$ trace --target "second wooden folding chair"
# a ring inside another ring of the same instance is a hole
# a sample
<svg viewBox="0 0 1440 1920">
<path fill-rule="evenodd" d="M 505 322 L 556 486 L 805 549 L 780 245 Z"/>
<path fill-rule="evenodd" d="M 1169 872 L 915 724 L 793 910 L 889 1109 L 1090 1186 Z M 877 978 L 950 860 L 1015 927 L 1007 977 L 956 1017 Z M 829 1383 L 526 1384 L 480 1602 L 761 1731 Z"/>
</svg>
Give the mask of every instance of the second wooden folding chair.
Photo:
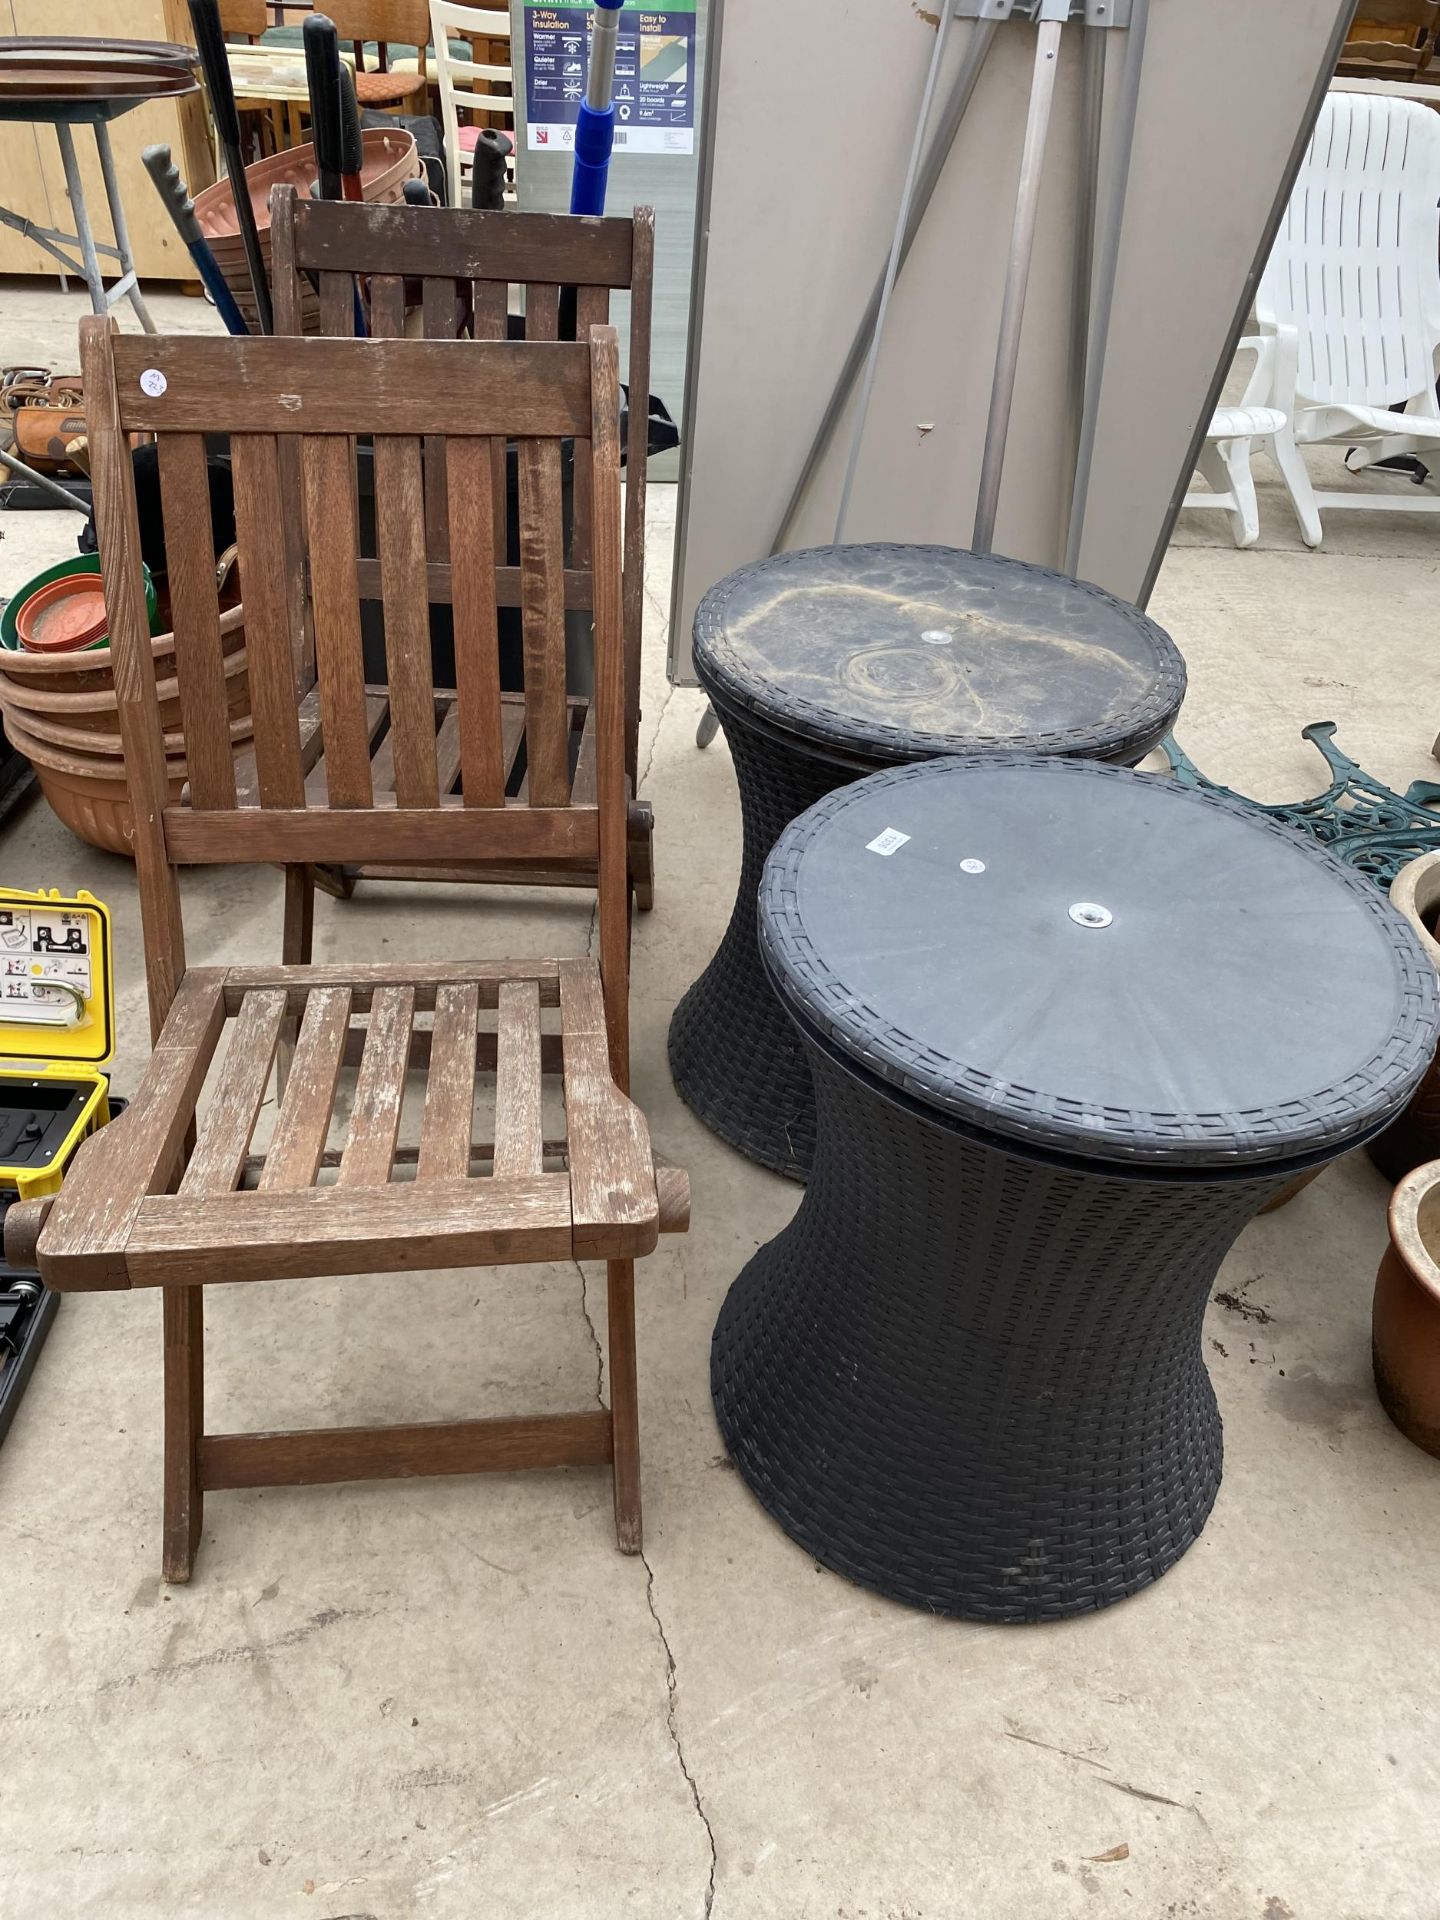
<svg viewBox="0 0 1440 1920">
<path fill-rule="evenodd" d="M 298 334 L 316 307 L 322 332 L 343 338 L 353 332 L 355 276 L 366 286 L 372 333 L 387 336 L 421 328 L 427 338 L 451 341 L 466 332 L 477 342 L 507 338 L 511 288 L 524 288 L 526 342 L 552 344 L 559 334 L 563 289 L 573 289 L 576 337 L 608 321 L 612 292 L 629 293 L 628 372 L 631 400 L 623 530 L 624 738 L 629 872 L 635 903 L 642 911 L 653 905 L 652 812 L 637 796 L 653 249 L 653 214 L 643 207 L 631 217 L 581 221 L 567 216 L 312 202 L 280 188 L 271 202 L 277 331 Z M 562 523 L 562 483 L 558 471 L 542 503 L 520 469 L 520 515 L 529 507 L 545 556 L 544 593 L 525 595 L 518 516 L 508 506 L 505 455 L 497 451 L 492 494 L 497 595 L 501 609 L 518 609 L 524 625 L 524 692 L 504 695 L 506 791 L 520 797 L 538 780 L 551 799 L 565 780 L 577 801 L 593 792 L 595 721 L 583 666 L 589 639 L 571 637 L 565 765 L 549 764 L 529 718 L 532 690 L 544 693 L 545 654 L 558 627 L 589 615 L 593 604 L 591 486 L 583 461 L 575 464 L 567 539 Z M 373 855 L 345 868 L 343 890 L 358 880 L 424 879 L 594 887 L 594 863 L 558 857 L 521 873 L 503 863 L 464 867 L 434 861 L 402 867 Z M 442 607 L 449 599 L 453 540 L 434 440 L 427 442 L 423 478 L 426 600 Z M 374 780 L 385 791 L 393 778 L 388 751 L 389 688 L 371 683 Z M 434 705 L 442 774 L 455 775 L 450 695 L 441 685 Z M 374 578 L 374 557 L 362 563 L 362 588 Z"/>
</svg>

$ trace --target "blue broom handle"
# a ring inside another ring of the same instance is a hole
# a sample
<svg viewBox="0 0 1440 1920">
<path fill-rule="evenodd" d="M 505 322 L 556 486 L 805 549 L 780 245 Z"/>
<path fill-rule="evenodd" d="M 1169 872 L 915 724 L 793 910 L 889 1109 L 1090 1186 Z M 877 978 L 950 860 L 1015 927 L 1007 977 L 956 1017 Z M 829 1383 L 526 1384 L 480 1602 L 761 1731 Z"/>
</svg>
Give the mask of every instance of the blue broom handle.
<svg viewBox="0 0 1440 1920">
<path fill-rule="evenodd" d="M 614 142 L 615 120 L 613 88 L 619 16 L 624 0 L 595 0 L 595 12 L 589 59 L 586 96 L 581 105 L 576 126 L 570 212 L 575 215 L 600 216 L 605 210 L 609 166 Z"/>
</svg>

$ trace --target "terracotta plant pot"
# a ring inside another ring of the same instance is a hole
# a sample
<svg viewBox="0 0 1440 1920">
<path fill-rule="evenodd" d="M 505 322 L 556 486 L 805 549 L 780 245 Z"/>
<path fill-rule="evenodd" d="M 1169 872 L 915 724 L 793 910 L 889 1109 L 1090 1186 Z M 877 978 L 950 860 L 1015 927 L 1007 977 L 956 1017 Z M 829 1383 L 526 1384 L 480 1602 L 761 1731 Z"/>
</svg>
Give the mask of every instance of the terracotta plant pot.
<svg viewBox="0 0 1440 1920">
<path fill-rule="evenodd" d="M 42 792 L 55 815 L 77 837 L 99 849 L 127 856 L 132 854 L 133 819 L 122 761 L 100 761 L 92 756 L 68 757 L 38 743 L 15 741 L 31 760 Z M 178 801 L 184 785 L 184 768 L 171 760 L 167 762 L 169 803 Z"/>
<path fill-rule="evenodd" d="M 108 645 L 83 654 L 58 654 L 50 658 L 0 648 L 0 706 L 9 739 L 35 766 L 41 788 L 57 817 L 83 841 L 112 852 L 129 853 L 132 825 L 119 732 L 112 658 Z M 246 750 L 253 734 L 243 611 L 233 546 L 217 561 L 217 586 L 221 609 L 219 625 L 233 751 Z M 182 710 L 176 673 L 174 632 L 152 637 L 161 725 L 164 731 L 171 800 L 179 799 L 186 776 Z"/>
<path fill-rule="evenodd" d="M 51 657 L 57 654 L 84 651 L 104 642 L 106 634 L 106 608 L 98 576 L 74 573 L 54 579 L 39 589 L 28 594 L 16 618 L 16 629 L 22 650 Z"/>
<path fill-rule="evenodd" d="M 20 687 L 0 673 L 0 707 L 43 738 L 60 740 L 59 730 L 81 736 L 70 743 L 90 753 L 119 753 L 119 720 L 113 687 L 75 693 L 53 693 L 47 688 Z M 225 675 L 231 719 L 250 711 L 250 658 L 247 654 L 243 623 L 227 636 L 225 651 Z M 180 689 L 174 671 L 156 684 L 160 723 L 168 734 L 180 727 Z"/>
<path fill-rule="evenodd" d="M 1392 1421 L 1415 1445 L 1440 1458 L 1440 1235 L 1440 1161 L 1413 1170 L 1395 1189 L 1389 1209 L 1390 1245 L 1378 1270 L 1373 1309 L 1373 1365 L 1378 1398 Z"/>
<path fill-rule="evenodd" d="M 1400 1180 L 1413 1169 L 1440 1158 L 1440 1058 L 1436 1059 L 1401 1116 L 1365 1149 L 1375 1166 L 1392 1181 Z M 1440 852 L 1426 854 L 1407 864 L 1396 877 L 1390 889 L 1391 902 L 1409 919 L 1436 969 L 1440 973 L 1440 945 L 1435 936 L 1436 919 L 1440 912 Z"/>
<path fill-rule="evenodd" d="M 58 752 L 123 766 L 123 752 L 118 736 L 58 724 L 0 703 L 6 715 L 7 727 L 18 740 L 53 748 Z M 230 713 L 230 733 L 232 744 L 249 741 L 253 728 L 247 698 L 240 713 Z M 163 732 L 166 755 L 184 763 L 185 741 L 183 730 L 176 728 Z"/>
<path fill-rule="evenodd" d="M 118 739 L 118 714 L 112 676 L 106 671 L 110 686 L 77 689 L 19 680 L 0 671 L 0 707 L 40 734 L 50 727 L 78 730 L 95 737 L 93 746 Z M 221 618 L 224 668 L 232 717 L 248 709 L 248 666 L 242 609 L 236 609 Z M 169 732 L 181 726 L 181 707 L 173 657 L 157 661 L 157 696 L 162 726 Z M 173 642 L 173 635 L 158 637 Z"/>
</svg>

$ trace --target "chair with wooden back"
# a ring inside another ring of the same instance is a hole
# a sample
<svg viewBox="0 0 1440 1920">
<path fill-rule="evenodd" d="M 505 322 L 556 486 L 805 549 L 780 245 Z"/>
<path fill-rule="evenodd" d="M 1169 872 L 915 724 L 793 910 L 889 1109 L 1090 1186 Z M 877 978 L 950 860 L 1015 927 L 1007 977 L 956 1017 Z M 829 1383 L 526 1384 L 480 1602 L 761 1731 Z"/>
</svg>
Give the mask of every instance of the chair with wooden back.
<svg viewBox="0 0 1440 1920">
<path fill-rule="evenodd" d="M 148 972 L 154 1053 L 128 1112 L 81 1149 L 56 1200 L 11 1210 L 11 1253 L 35 1252 L 45 1282 L 62 1291 L 161 1287 L 164 1305 L 166 1578 L 190 1576 L 207 1491 L 490 1469 L 610 1463 L 620 1547 L 641 1544 L 632 1264 L 686 1213 L 684 1176 L 655 1166 L 644 1119 L 628 1098 L 628 985 L 617 341 L 598 327 L 582 345 L 120 336 L 98 318 L 80 326 L 91 455 Z M 589 1258 L 608 1263 L 611 1406 L 561 1416 L 264 1434 L 207 1434 L 203 1423 L 202 1290 L 206 1284 Z M 343 863 L 374 857 L 397 863 L 495 858 L 515 867 L 583 856 L 597 865 L 599 959 L 187 968 L 177 867 L 190 863 Z M 557 499 L 562 443 L 571 439 L 590 478 L 596 650 L 594 793 L 577 800 L 567 771 Z M 526 699 L 532 758 L 527 793 L 506 797 L 491 538 L 493 456 L 508 439 L 520 448 L 523 600 L 535 674 Z M 156 435 L 190 781 L 179 803 L 168 800 L 127 434 Z M 254 793 L 238 788 L 232 767 L 205 472 L 205 434 L 229 434 L 258 768 Z M 381 479 L 379 576 L 392 685 L 388 716 L 394 786 L 380 791 L 373 773 L 375 715 L 361 673 L 354 437 L 370 434 Z M 436 737 L 425 618 L 424 454 L 444 464 L 451 544 L 469 559 L 451 577 L 460 672 L 446 740 Z M 311 539 L 306 557 L 326 754 L 306 748 L 295 698 L 293 638 L 300 617 L 281 552 L 283 454 L 299 469 Z M 540 1095 L 546 1067 L 563 1081 L 564 1139 L 546 1140 Z M 426 1073 L 417 1146 L 397 1142 L 408 1075 Z M 256 1126 L 272 1078 L 280 1094 L 268 1145 L 257 1153 Z M 358 1068 L 347 1120 L 337 1117 L 337 1087 L 348 1061 Z M 460 789 L 449 793 L 438 762 L 454 740 Z M 493 1084 L 493 1131 L 475 1116 Z M 276 1065 L 298 1025 L 287 1074 Z"/>
<path fill-rule="evenodd" d="M 356 97 L 360 108 L 380 111 L 401 110 L 413 113 L 422 113 L 428 84 L 425 69 L 425 57 L 430 35 L 428 0 L 324 0 L 323 10 L 333 19 L 341 40 L 351 42 L 354 48 Z M 392 68 L 389 56 L 390 45 L 413 46 L 418 51 L 418 72 Z M 364 50 L 366 42 L 377 45 L 377 67 L 366 68 Z"/>
<path fill-rule="evenodd" d="M 277 332 L 299 333 L 318 286 L 320 331 L 349 337 L 354 327 L 353 275 L 368 281 L 371 332 L 384 336 L 402 331 L 408 301 L 430 339 L 451 341 L 463 330 L 480 342 L 506 339 L 512 288 L 524 288 L 526 340 L 553 344 L 559 331 L 560 287 L 573 288 L 579 337 L 609 319 L 611 292 L 629 292 L 628 371 L 630 394 L 623 537 L 624 767 L 629 793 L 630 876 L 637 908 L 653 905 L 652 811 L 637 795 L 644 576 L 654 223 L 652 210 L 638 207 L 631 218 L 578 219 L 555 215 L 312 201 L 278 187 L 272 197 L 272 271 Z M 453 861 L 402 870 L 372 852 L 345 873 L 346 888 L 357 878 L 492 881 L 594 887 L 594 865 L 556 857 L 520 873 L 500 861 L 462 868 Z M 566 610 L 592 607 L 593 533 L 589 478 L 583 461 L 575 462 L 572 525 L 563 578 Z M 444 470 L 428 447 L 423 477 L 429 600 L 448 601 L 453 534 L 445 503 Z M 524 583 L 518 566 L 520 529 L 508 519 L 504 458 L 498 450 L 492 492 L 496 592 L 502 609 L 523 607 Z M 506 792 L 522 792 L 535 756 L 528 710 L 532 646 L 524 647 L 525 695 L 504 694 Z M 589 798 L 594 774 L 595 715 L 587 691 L 570 684 L 568 709 L 574 796 Z M 303 916 L 309 876 L 295 882 L 295 913 Z M 449 709 L 443 689 L 437 696 L 436 722 L 443 734 Z M 389 762 L 377 763 L 374 778 L 383 785 L 391 779 Z M 560 541 L 560 500 L 555 497 L 553 541 Z M 371 698 L 383 703 L 388 689 L 372 685 Z M 367 561 L 361 578 L 373 578 L 373 561 Z M 564 617 L 557 604 L 546 617 Z"/>
<path fill-rule="evenodd" d="M 238 37 L 250 42 L 258 41 L 269 27 L 269 14 L 267 0 L 220 0 L 219 8 L 222 32 L 227 37 Z"/>
</svg>

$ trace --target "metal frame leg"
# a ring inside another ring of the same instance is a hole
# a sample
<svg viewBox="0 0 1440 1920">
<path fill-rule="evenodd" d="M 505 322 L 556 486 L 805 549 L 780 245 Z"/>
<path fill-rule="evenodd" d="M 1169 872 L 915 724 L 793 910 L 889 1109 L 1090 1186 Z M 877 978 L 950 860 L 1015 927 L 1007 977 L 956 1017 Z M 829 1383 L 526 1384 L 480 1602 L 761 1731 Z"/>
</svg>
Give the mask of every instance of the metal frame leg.
<svg viewBox="0 0 1440 1920">
<path fill-rule="evenodd" d="M 1119 114 L 1114 135 L 1110 200 L 1094 288 L 1086 362 L 1085 386 L 1063 571 L 1078 577 L 1106 356 L 1113 305 L 1147 35 L 1149 0 L 1135 0 L 1128 32 Z"/>
<path fill-rule="evenodd" d="M 994 375 L 978 494 L 972 547 L 978 554 L 991 552 L 1015 388 L 1029 275 L 1033 254 L 1040 195 L 1063 23 L 1054 17 L 1039 24 L 1028 115 L 1023 146 Z"/>
<path fill-rule="evenodd" d="M 60 149 L 69 199 L 76 228 L 75 238 L 81 249 L 84 273 L 94 312 L 99 315 L 107 315 L 109 308 L 101 267 L 91 226 L 71 128 L 65 121 L 56 121 L 55 130 Z"/>
<path fill-rule="evenodd" d="M 936 42 L 926 79 L 891 247 L 874 322 L 835 524 L 834 544 L 842 543 L 861 451 L 890 301 L 898 272 L 935 92 L 955 11 L 949 0 L 943 0 L 941 21 L 936 32 Z"/>
<path fill-rule="evenodd" d="M 117 249 L 120 257 L 121 283 L 128 277 L 130 284 L 125 292 L 143 329 L 150 334 L 157 331 L 142 296 L 132 255 L 126 220 L 107 128 L 103 122 L 96 121 L 93 129 Z"/>
<path fill-rule="evenodd" d="M 1057 563 L 1063 571 L 1076 465 L 1083 426 L 1095 257 L 1098 191 L 1102 172 L 1107 30 L 1087 23 L 1083 40 L 1083 76 L 1076 183 L 1076 240 L 1072 294 L 1069 433 L 1064 462 L 1064 502 Z"/>
</svg>

